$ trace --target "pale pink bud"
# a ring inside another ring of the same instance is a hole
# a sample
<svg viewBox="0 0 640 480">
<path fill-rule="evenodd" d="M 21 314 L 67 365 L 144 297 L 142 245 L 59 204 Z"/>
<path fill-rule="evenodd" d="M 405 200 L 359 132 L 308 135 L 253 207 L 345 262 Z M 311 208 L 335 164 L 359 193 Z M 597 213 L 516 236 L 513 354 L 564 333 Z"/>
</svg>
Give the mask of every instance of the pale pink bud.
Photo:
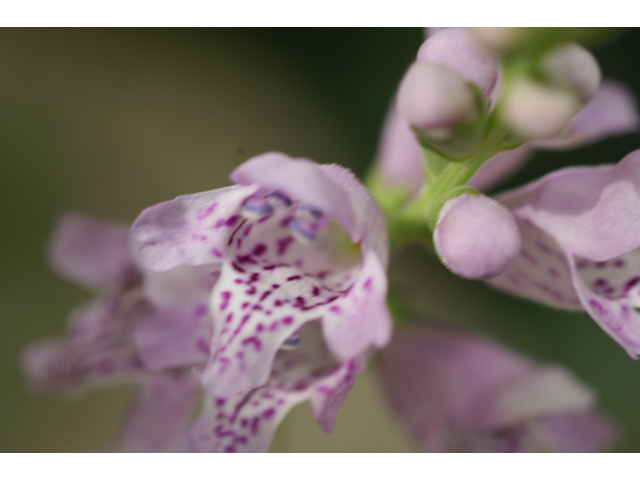
<svg viewBox="0 0 640 480">
<path fill-rule="evenodd" d="M 406 74 L 399 88 L 398 97 L 398 108 L 401 115 L 414 127 L 424 131 L 445 130 L 457 125 L 473 121 L 479 113 L 479 108 L 477 100 L 472 90 L 462 77 L 447 67 L 438 64 L 426 63 L 414 63 Z"/>
<path fill-rule="evenodd" d="M 505 96 L 502 113 L 507 124 L 518 133 L 529 139 L 547 138 L 558 134 L 567 126 L 569 121 L 580 109 L 580 105 L 576 96 L 559 88 L 545 85 L 531 80 L 522 80 L 512 87 Z"/>
<path fill-rule="evenodd" d="M 549 53 L 545 57 L 542 62 L 542 68 L 552 81 L 560 85 L 568 88 L 576 94 L 582 103 L 586 103 L 595 95 L 599 87 L 601 80 L 601 72 L 597 61 L 591 53 L 576 43 L 566 43 L 555 48 Z"/>
<path fill-rule="evenodd" d="M 484 44 L 489 47 L 499 51 L 505 51 L 511 49 L 516 44 L 523 34 L 523 29 L 520 27 L 476 27 L 470 29 L 476 38 Z"/>
<path fill-rule="evenodd" d="M 449 28 L 437 32 L 425 41 L 420 48 L 417 55 L 417 62 L 431 62 L 445 65 L 457 73 L 466 80 L 477 85 L 484 97 L 488 98 L 495 86 L 498 76 L 499 67 L 497 55 L 478 41 L 470 32 L 463 28 Z"/>
<path fill-rule="evenodd" d="M 505 270 L 510 262 L 519 254 L 521 245 L 520 233 L 512 214 L 503 206 L 494 200 L 482 195 L 464 194 L 447 201 L 439 212 L 437 225 L 434 234 L 434 242 L 437 253 L 446 267 L 458 276 L 469 279 L 486 279 L 496 276 Z"/>
</svg>

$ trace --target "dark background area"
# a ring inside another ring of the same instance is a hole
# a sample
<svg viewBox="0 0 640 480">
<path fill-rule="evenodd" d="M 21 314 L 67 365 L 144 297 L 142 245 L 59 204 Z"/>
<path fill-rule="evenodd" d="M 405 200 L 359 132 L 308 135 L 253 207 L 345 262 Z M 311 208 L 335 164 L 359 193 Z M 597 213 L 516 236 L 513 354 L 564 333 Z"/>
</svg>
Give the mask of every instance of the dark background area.
<svg viewBox="0 0 640 480">
<path fill-rule="evenodd" d="M 44 248 L 58 212 L 70 209 L 131 222 L 144 207 L 181 195 L 228 185 L 227 176 L 235 165 L 269 149 L 350 167 L 361 177 L 374 156 L 382 121 L 395 88 L 424 38 L 422 29 L 72 29 L 2 29 L 0 39 L 0 451 L 92 451 L 104 449 L 114 436 L 132 391 L 130 387 L 107 388 L 73 400 L 30 394 L 18 366 L 20 353 L 30 341 L 63 333 L 69 311 L 92 294 L 57 277 L 47 264 Z M 396 254 L 389 275 L 415 309 L 446 322 L 478 330 L 542 361 L 562 363 L 599 393 L 601 407 L 619 422 L 625 434 L 620 451 L 640 451 L 640 367 L 585 314 L 556 311 L 502 294 L 480 283 L 464 281 L 449 274 L 437 260 L 416 248 Z M 327 437 L 315 424 L 306 404 L 296 408 L 283 424 L 271 449 L 278 451 L 401 451 L 413 448 L 385 406 L 377 386 L 373 367 L 359 382 L 340 415 L 335 433 Z M 540 152 L 502 187 L 513 187 L 568 164 L 613 163 L 640 146 L 639 134 L 607 139 L 591 146 L 567 152 Z M 625 81 L 640 97 L 640 32 L 633 28 L 610 44 L 594 49 L 605 76 Z"/>
</svg>

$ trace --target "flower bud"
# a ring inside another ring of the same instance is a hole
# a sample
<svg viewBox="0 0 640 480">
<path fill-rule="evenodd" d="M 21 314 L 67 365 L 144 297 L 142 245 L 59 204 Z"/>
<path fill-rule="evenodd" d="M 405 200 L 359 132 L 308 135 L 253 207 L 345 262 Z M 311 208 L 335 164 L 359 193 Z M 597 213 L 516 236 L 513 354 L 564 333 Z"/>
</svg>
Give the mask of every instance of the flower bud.
<svg viewBox="0 0 640 480">
<path fill-rule="evenodd" d="M 581 102 L 585 104 L 595 95 L 599 87 L 601 79 L 601 73 L 598 63 L 591 53 L 576 43 L 565 43 L 555 48 L 542 59 L 542 69 L 552 82 L 558 85 L 569 89 L 576 94 Z"/>
<path fill-rule="evenodd" d="M 447 28 L 436 33 L 425 41 L 420 48 L 417 55 L 417 62 L 430 62 L 444 65 L 457 73 L 467 81 L 475 84 L 480 90 L 484 97 L 488 98 L 496 84 L 499 69 L 497 55 L 482 44 L 469 32 L 462 28 Z"/>
<path fill-rule="evenodd" d="M 505 94 L 502 111 L 505 122 L 519 134 L 528 139 L 534 139 L 547 138 L 559 134 L 567 125 L 569 121 L 579 110 L 581 105 L 577 97 L 570 92 L 556 87 L 550 86 L 531 80 L 526 79 L 518 82 Z"/>
<path fill-rule="evenodd" d="M 473 91 L 461 76 L 445 66 L 426 62 L 413 64 L 406 74 L 399 88 L 398 97 L 398 108 L 401 115 L 415 128 L 422 131 L 430 131 L 435 137 L 446 138 L 449 129 L 457 125 L 469 123 L 476 119 L 479 113 L 479 106 Z"/>
<path fill-rule="evenodd" d="M 471 29 L 470 29 L 473 35 L 482 43 L 488 47 L 498 51 L 506 51 L 511 49 L 516 44 L 517 44 L 524 32 L 523 28 L 519 27 L 476 27 Z"/>
<path fill-rule="evenodd" d="M 440 211 L 434 234 L 434 244 L 438 255 L 446 267 L 458 276 L 469 279 L 487 279 L 499 275 L 519 253 L 521 245 L 520 233 L 512 214 L 503 206 L 494 200 L 482 195 L 464 194 L 446 201 Z"/>
</svg>

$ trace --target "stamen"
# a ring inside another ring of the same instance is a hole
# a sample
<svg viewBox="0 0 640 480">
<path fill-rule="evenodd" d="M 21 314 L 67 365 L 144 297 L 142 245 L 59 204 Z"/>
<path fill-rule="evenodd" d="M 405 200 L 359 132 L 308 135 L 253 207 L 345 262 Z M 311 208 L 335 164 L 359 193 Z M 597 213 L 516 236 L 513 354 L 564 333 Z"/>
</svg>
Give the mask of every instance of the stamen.
<svg viewBox="0 0 640 480">
<path fill-rule="evenodd" d="M 312 223 L 318 222 L 321 218 L 323 216 L 323 212 L 309 205 L 300 205 L 296 210 L 294 214 L 296 218 Z"/>
<path fill-rule="evenodd" d="M 245 203 L 242 207 L 242 215 L 247 218 L 251 220 L 255 220 L 264 217 L 273 213 L 273 207 L 268 203 L 267 199 L 263 198 L 259 198 L 254 196 L 247 199 Z"/>
<path fill-rule="evenodd" d="M 281 348 L 284 350 L 292 350 L 299 346 L 300 340 L 300 338 L 298 334 L 294 334 L 294 335 L 290 337 L 286 340 L 283 343 Z"/>
<path fill-rule="evenodd" d="M 281 206 L 290 207 L 292 204 L 292 200 L 287 196 L 277 191 L 273 191 L 267 198 L 267 202 L 272 208 L 276 208 Z"/>
<path fill-rule="evenodd" d="M 315 232 L 316 229 L 314 225 L 306 221 L 295 218 L 290 221 L 288 225 L 291 232 L 293 236 L 298 242 L 302 244 L 307 245 L 315 241 L 316 237 Z"/>
</svg>

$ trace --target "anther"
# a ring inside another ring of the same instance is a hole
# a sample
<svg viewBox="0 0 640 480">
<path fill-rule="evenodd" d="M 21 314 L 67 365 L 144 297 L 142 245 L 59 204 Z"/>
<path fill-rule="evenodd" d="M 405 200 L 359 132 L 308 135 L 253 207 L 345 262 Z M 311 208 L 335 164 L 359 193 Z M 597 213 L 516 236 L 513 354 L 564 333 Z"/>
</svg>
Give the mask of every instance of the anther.
<svg viewBox="0 0 640 480">
<path fill-rule="evenodd" d="M 268 195 L 266 202 L 272 207 L 275 208 L 282 206 L 289 207 L 292 205 L 292 200 L 288 197 L 280 192 L 275 191 Z"/>
<path fill-rule="evenodd" d="M 268 202 L 266 198 L 259 198 L 254 196 L 249 198 L 242 207 L 242 212 L 243 216 L 252 220 L 261 218 L 272 214 L 274 209 Z"/>
<path fill-rule="evenodd" d="M 294 335 L 290 337 L 286 340 L 283 343 L 281 348 L 284 350 L 292 350 L 299 346 L 300 340 L 300 338 L 298 334 L 294 334 Z"/>
<path fill-rule="evenodd" d="M 312 243 L 316 238 L 316 226 L 313 224 L 304 220 L 295 218 L 290 221 L 288 225 L 292 235 L 298 242 L 306 245 Z"/>
</svg>

